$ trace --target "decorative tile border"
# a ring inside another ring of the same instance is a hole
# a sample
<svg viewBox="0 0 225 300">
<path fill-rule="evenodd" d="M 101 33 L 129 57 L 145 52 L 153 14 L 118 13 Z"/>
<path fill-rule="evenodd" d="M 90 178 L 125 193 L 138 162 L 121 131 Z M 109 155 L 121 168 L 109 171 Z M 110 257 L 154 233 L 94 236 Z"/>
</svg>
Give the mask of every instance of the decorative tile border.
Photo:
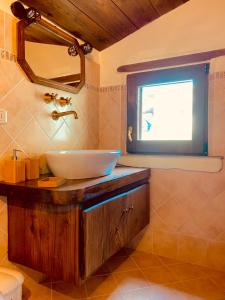
<svg viewBox="0 0 225 300">
<path fill-rule="evenodd" d="M 0 49 L 0 58 L 3 59 L 13 62 L 17 63 L 15 62 L 17 62 L 17 58 L 16 55 L 4 49 Z"/>
<path fill-rule="evenodd" d="M 126 90 L 127 86 L 126 88 L 126 85 L 116 85 L 114 86 L 110 86 L 100 87 L 100 92 L 102 93 L 109 92 L 122 91 Z"/>
<path fill-rule="evenodd" d="M 89 90 L 92 90 L 96 92 L 105 93 L 119 91 L 126 91 L 127 87 L 126 85 L 115 85 L 109 86 L 97 87 L 93 85 L 86 83 L 85 83 L 84 87 Z M 0 59 L 4 59 L 12 62 L 17 63 L 17 56 L 13 53 L 5 49 L 0 49 Z M 219 71 L 221 72 L 216 72 L 209 74 L 209 80 L 212 81 L 212 80 L 225 79 L 225 71 Z"/>
<path fill-rule="evenodd" d="M 216 72 L 209 75 L 209 80 L 210 80 L 225 79 L 225 71 L 219 71 L 221 72 Z"/>
</svg>

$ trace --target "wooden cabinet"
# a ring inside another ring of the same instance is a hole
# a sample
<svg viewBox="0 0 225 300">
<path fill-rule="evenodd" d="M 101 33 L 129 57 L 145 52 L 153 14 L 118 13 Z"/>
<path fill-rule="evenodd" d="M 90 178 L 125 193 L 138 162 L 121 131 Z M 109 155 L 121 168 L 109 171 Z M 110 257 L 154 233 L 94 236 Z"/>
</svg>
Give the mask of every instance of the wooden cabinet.
<svg viewBox="0 0 225 300">
<path fill-rule="evenodd" d="M 8 196 L 9 260 L 29 267 L 44 273 L 50 278 L 56 280 L 62 280 L 79 284 L 94 272 L 109 258 L 124 246 L 149 223 L 149 169 L 118 168 L 111 177 L 100 178 L 92 181 L 68 181 L 64 187 L 52 189 L 37 188 L 34 181 L 23 184 L 12 184 L 0 183 L 0 194 Z"/>
<path fill-rule="evenodd" d="M 84 235 L 85 278 L 87 277 L 100 267 L 105 261 L 123 247 L 140 231 L 149 223 L 149 208 L 148 189 L 148 185 L 145 184 L 121 195 L 111 198 L 106 201 L 83 211 Z"/>
</svg>

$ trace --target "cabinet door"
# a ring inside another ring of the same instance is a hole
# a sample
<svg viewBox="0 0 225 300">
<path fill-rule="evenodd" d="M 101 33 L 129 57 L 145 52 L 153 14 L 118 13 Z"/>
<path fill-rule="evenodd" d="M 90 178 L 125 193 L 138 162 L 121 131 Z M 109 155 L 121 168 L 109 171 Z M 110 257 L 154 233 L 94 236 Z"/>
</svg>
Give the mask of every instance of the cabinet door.
<svg viewBox="0 0 225 300">
<path fill-rule="evenodd" d="M 149 222 L 150 209 L 149 206 L 150 203 L 149 198 L 149 185 L 147 184 L 134 193 L 130 193 L 128 198 L 127 196 L 127 219 L 126 228 L 127 242 L 128 242 L 138 234 Z"/>
<path fill-rule="evenodd" d="M 85 277 L 87 277 L 100 267 L 105 261 L 123 247 L 140 231 L 149 223 L 149 191 L 148 184 L 145 184 L 128 192 L 115 197 L 111 198 L 106 201 L 87 209 L 83 212 L 84 230 L 84 257 Z"/>
</svg>

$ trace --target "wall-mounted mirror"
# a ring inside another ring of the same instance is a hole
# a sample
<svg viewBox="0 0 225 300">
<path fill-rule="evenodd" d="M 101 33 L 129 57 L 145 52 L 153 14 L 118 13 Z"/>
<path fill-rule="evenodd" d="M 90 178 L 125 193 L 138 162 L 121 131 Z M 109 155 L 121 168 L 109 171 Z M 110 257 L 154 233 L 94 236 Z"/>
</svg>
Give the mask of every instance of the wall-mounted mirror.
<svg viewBox="0 0 225 300">
<path fill-rule="evenodd" d="M 39 12 L 33 9 L 34 16 L 30 19 L 28 12 L 23 8 L 27 14 L 17 24 L 18 42 L 18 50 L 17 52 L 18 62 L 28 77 L 32 82 L 73 93 L 78 93 L 84 84 L 85 82 L 85 68 L 84 45 L 80 46 L 75 37 L 55 26 L 51 23 L 41 18 Z"/>
</svg>

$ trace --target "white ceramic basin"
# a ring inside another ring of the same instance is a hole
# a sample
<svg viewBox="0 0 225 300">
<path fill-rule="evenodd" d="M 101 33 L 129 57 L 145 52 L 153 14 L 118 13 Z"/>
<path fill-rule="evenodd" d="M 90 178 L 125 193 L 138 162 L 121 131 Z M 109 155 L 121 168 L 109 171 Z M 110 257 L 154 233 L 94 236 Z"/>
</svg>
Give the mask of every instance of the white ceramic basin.
<svg viewBox="0 0 225 300">
<path fill-rule="evenodd" d="M 47 163 L 50 169 L 55 176 L 59 176 L 68 179 L 78 179 L 91 178 L 103 176 L 111 174 L 112 170 L 116 165 L 118 159 L 121 153 L 120 150 L 66 150 L 64 151 L 50 151 L 46 152 Z"/>
</svg>

